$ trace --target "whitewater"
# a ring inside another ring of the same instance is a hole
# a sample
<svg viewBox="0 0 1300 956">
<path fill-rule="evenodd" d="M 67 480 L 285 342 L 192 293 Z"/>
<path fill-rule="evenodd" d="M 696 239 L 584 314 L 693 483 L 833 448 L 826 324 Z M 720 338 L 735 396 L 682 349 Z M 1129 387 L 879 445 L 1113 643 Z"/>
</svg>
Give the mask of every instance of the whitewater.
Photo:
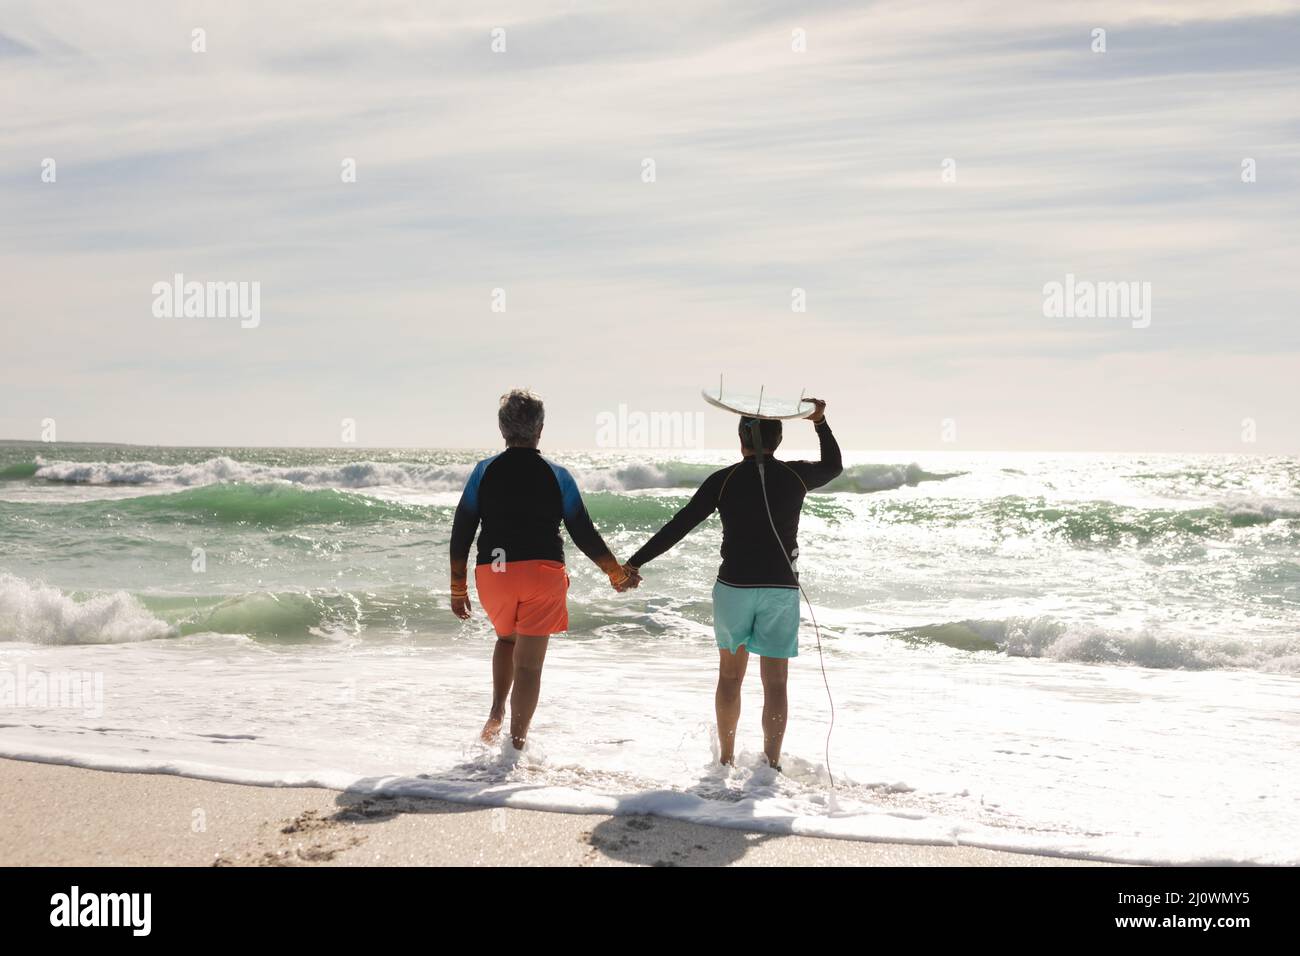
<svg viewBox="0 0 1300 956">
<path fill-rule="evenodd" d="M 337 449 L 196 449 L 0 442 L 0 756 L 277 786 L 313 785 L 573 812 L 640 812 L 745 829 L 917 843 L 948 843 L 1131 862 L 1300 864 L 1300 777 L 1295 756 L 1300 705 L 1300 460 L 1247 456 L 961 454 L 953 452 L 848 452 L 843 476 L 808 500 L 801 528 L 803 582 L 816 608 L 837 715 L 828 768 L 823 752 L 829 709 L 808 620 L 790 673 L 792 712 L 783 776 L 762 767 L 758 681 L 746 688 L 736 769 L 714 767 L 710 593 L 721 535 L 715 518 L 649 568 L 641 590 L 619 596 L 569 543 L 571 632 L 552 641 L 529 753 L 517 758 L 475 742 L 489 702 L 492 631 L 480 612 L 466 625 L 450 615 L 446 592 L 449 521 L 465 477 L 483 452 Z M 726 451 L 547 452 L 575 473 L 597 525 L 620 557 L 631 555 L 729 455 Z"/>
</svg>

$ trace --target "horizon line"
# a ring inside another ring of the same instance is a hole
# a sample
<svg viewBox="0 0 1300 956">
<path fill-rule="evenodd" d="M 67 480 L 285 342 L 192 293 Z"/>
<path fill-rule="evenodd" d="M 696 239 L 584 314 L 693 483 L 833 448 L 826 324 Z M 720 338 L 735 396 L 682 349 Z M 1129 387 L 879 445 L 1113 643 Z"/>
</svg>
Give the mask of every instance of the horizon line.
<svg viewBox="0 0 1300 956">
<path fill-rule="evenodd" d="M 248 444 L 227 442 L 190 444 L 148 443 L 112 441 L 46 441 L 39 439 L 16 439 L 0 438 L 0 445 L 92 446 L 105 447 L 218 450 L 223 448 L 257 450 L 449 451 L 454 452 L 475 452 L 495 449 L 497 445 L 369 445 L 337 444 L 312 445 L 294 444 Z M 1029 449 L 978 447 L 936 448 L 932 447 L 844 447 L 843 451 L 880 453 L 887 452 L 925 452 L 948 453 L 959 451 L 968 453 L 1046 455 L 1177 455 L 1244 456 L 1267 458 L 1300 458 L 1300 451 L 1284 452 L 1127 449 Z M 551 450 L 567 452 L 637 452 L 656 453 L 671 452 L 692 453 L 730 451 L 731 446 L 697 447 L 651 446 L 641 447 L 614 447 L 551 445 Z M 804 447 L 792 443 L 791 448 Z"/>
</svg>

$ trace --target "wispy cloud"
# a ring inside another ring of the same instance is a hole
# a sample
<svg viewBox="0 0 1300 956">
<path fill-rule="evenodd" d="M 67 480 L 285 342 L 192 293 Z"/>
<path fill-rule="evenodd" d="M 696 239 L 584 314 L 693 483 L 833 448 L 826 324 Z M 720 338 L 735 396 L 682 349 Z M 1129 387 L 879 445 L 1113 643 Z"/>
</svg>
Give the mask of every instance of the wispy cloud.
<svg viewBox="0 0 1300 956">
<path fill-rule="evenodd" d="M 822 392 L 835 400 L 838 427 L 853 446 L 922 447 L 938 443 L 940 418 L 957 417 L 984 446 L 1179 448 L 1296 451 L 1300 403 L 1285 401 L 1300 366 L 1295 264 L 1300 245 L 1299 5 L 1292 3 L 945 3 L 683 4 L 531 3 L 510 7 L 403 2 L 233 3 L 10 3 L 0 30 L 0 224 L 6 349 L 0 435 L 33 435 L 41 418 L 58 414 L 63 437 L 147 441 L 334 442 L 340 414 L 358 419 L 363 440 L 389 444 L 491 444 L 492 399 L 509 385 L 529 382 L 553 402 L 548 435 L 562 445 L 591 445 L 595 414 L 623 403 L 647 409 L 692 408 L 697 387 L 718 375 Z M 152 318 L 149 288 L 172 274 L 263 283 L 262 326 Z M 1042 286 L 1065 276 L 1152 282 L 1155 321 L 1139 331 L 1125 321 L 1044 319 Z M 1259 421 L 1259 446 L 1239 448 L 1241 418 Z M 791 313 L 791 288 L 807 290 L 808 313 Z M 41 183 L 43 158 L 57 160 L 58 183 Z M 489 311 L 495 287 L 507 289 L 506 314 Z M 490 30 L 505 28 L 507 52 L 492 53 Z M 340 164 L 356 159 L 357 183 L 340 182 Z M 192 29 L 206 30 L 207 53 L 191 52 Z M 1241 182 L 1243 159 L 1257 161 L 1257 182 Z M 806 30 L 807 52 L 791 51 L 792 30 Z M 1106 29 L 1106 53 L 1092 52 L 1093 29 Z M 654 159 L 658 181 L 641 182 L 643 159 Z M 941 181 L 944 160 L 955 161 L 956 182 Z"/>
</svg>

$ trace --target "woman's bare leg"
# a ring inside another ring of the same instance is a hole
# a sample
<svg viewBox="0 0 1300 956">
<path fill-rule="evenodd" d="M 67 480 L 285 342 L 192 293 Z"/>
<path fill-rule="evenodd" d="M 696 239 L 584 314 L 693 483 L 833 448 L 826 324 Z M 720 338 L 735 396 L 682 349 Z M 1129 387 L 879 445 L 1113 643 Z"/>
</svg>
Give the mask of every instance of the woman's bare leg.
<svg viewBox="0 0 1300 956">
<path fill-rule="evenodd" d="M 515 642 L 513 658 L 514 682 L 511 698 L 511 735 L 515 749 L 522 750 L 525 745 L 530 724 L 539 699 L 541 675 L 550 636 L 530 636 L 519 634 Z"/>
<path fill-rule="evenodd" d="M 492 662 L 493 696 L 489 717 L 481 732 L 481 739 L 488 744 L 496 740 L 504 721 L 506 700 L 509 695 L 514 678 L 513 654 L 516 637 L 513 635 L 509 637 L 498 637 L 495 645 Z"/>
</svg>

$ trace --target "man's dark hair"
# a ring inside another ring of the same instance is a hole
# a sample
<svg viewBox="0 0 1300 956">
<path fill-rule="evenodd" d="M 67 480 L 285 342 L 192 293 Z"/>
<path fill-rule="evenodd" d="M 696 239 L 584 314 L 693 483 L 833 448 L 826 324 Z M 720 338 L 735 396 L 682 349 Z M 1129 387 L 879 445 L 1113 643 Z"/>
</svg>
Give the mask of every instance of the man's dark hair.
<svg viewBox="0 0 1300 956">
<path fill-rule="evenodd" d="M 783 436 L 782 421 L 772 419 L 756 419 L 742 415 L 740 419 L 739 432 L 742 448 L 749 450 L 754 450 L 753 435 L 751 431 L 751 425 L 756 422 L 759 424 L 761 442 L 764 452 L 771 453 L 780 445 Z"/>
</svg>

